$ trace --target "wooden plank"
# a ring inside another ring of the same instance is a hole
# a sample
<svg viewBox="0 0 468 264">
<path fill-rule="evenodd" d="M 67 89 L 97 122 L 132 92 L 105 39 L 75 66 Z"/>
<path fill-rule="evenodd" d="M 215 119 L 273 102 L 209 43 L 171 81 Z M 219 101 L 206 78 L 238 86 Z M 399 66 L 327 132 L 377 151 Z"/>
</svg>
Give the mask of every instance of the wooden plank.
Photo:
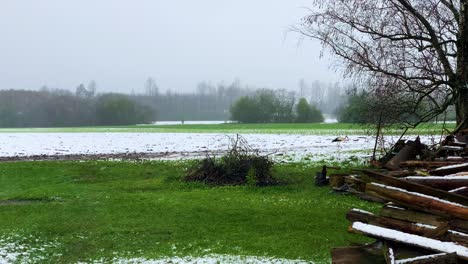
<svg viewBox="0 0 468 264">
<path fill-rule="evenodd" d="M 432 170 L 430 172 L 431 175 L 445 175 L 468 171 L 468 163 L 464 162 L 466 163 L 456 164 L 458 165 L 452 165 L 440 167 Z"/>
<path fill-rule="evenodd" d="M 382 216 L 393 218 L 410 222 L 419 223 L 428 225 L 437 226 L 444 222 L 448 222 L 449 220 L 447 217 L 429 214 L 410 210 L 398 209 L 394 207 L 390 207 L 386 206 L 381 209 L 380 214 Z"/>
<path fill-rule="evenodd" d="M 363 170 L 364 173 L 375 180 L 395 187 L 404 189 L 411 192 L 415 192 L 436 197 L 438 198 L 468 206 L 468 198 L 460 195 L 437 189 L 416 183 L 410 182 L 400 179 L 388 176 L 387 175 L 370 170 Z"/>
<path fill-rule="evenodd" d="M 468 186 L 468 176 L 428 176 L 430 177 L 422 176 L 410 176 L 404 178 L 405 180 L 416 183 L 435 188 L 449 191 L 455 189 L 462 187 Z"/>
<path fill-rule="evenodd" d="M 416 258 L 404 259 L 399 260 L 395 263 L 402 264 L 455 264 L 459 263 L 457 259 L 457 255 L 454 253 L 441 253 L 439 254 L 435 254 L 417 257 Z"/>
<path fill-rule="evenodd" d="M 423 161 L 411 160 L 413 161 L 408 161 L 401 163 L 402 167 L 415 168 L 423 168 L 432 169 L 440 167 L 458 164 L 460 164 L 466 162 L 462 160 L 458 161 Z"/>
<path fill-rule="evenodd" d="M 424 195 L 414 192 L 409 192 L 405 190 L 376 183 L 371 183 L 366 185 L 366 193 L 371 195 L 375 192 L 378 196 L 405 206 L 409 208 L 444 216 L 453 216 L 464 220 L 468 220 L 468 207 L 460 204 L 440 199 L 434 196 Z"/>
<path fill-rule="evenodd" d="M 467 197 L 468 195 L 468 187 L 460 187 L 462 188 L 458 188 L 454 189 L 448 191 L 451 193 L 455 193 L 459 195 L 461 195 Z"/>
<path fill-rule="evenodd" d="M 450 219 L 446 217 L 415 211 L 411 210 L 397 209 L 394 207 L 385 206 L 387 207 L 382 208 L 380 212 L 381 216 L 402 220 L 410 222 L 419 223 L 428 225 L 437 226 L 447 222 L 451 230 L 468 233 L 468 221 L 454 219 Z"/>
<path fill-rule="evenodd" d="M 360 222 L 398 230 L 405 232 L 424 236 L 424 234 L 429 233 L 432 229 L 423 226 L 419 226 L 412 223 L 400 220 L 377 215 L 357 209 L 353 209 L 347 212 L 346 217 L 349 221 L 354 222 Z"/>
</svg>

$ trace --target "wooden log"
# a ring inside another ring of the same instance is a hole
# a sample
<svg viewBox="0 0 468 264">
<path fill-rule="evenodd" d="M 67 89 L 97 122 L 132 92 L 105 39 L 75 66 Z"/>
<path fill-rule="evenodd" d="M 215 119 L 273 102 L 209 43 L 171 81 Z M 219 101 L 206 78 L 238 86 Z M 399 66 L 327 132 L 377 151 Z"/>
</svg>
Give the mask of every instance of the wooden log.
<svg viewBox="0 0 468 264">
<path fill-rule="evenodd" d="M 428 225 L 437 226 L 444 222 L 450 221 L 446 217 L 435 215 L 414 211 L 402 209 L 398 209 L 394 207 L 390 207 L 386 206 L 381 209 L 380 214 L 382 216 L 416 223 L 420 223 Z"/>
<path fill-rule="evenodd" d="M 384 264 L 385 260 L 381 253 L 381 250 L 379 249 L 367 246 L 350 246 L 352 247 L 347 247 L 333 248 L 331 253 L 332 259 L 332 264 L 354 264 L 358 263 L 369 264 Z"/>
<path fill-rule="evenodd" d="M 457 194 L 451 193 L 423 185 L 392 177 L 388 176 L 387 175 L 370 170 L 363 170 L 364 173 L 375 180 L 395 187 L 404 189 L 411 192 L 415 192 L 435 197 L 449 201 L 461 204 L 468 207 L 468 198 Z"/>
<path fill-rule="evenodd" d="M 441 175 L 439 176 L 445 175 L 468 171 L 468 163 L 460 163 L 462 164 L 457 164 L 440 167 L 432 170 L 430 172 L 431 175 Z"/>
<path fill-rule="evenodd" d="M 464 233 L 468 233 L 468 223 L 467 221 L 451 219 L 441 216 L 414 211 L 411 210 L 397 209 L 393 207 L 385 207 L 380 210 L 380 215 L 383 216 L 410 222 L 419 223 L 434 226 L 439 226 L 444 223 L 448 223 L 451 230 L 458 231 Z"/>
<path fill-rule="evenodd" d="M 421 235 L 423 236 L 433 230 L 424 226 L 421 226 L 408 222 L 391 218 L 380 216 L 375 215 L 371 213 L 357 209 L 353 209 L 347 212 L 346 217 L 349 221 L 354 222 L 360 222 L 379 226 L 394 229 L 413 234 Z"/>
<path fill-rule="evenodd" d="M 453 189 L 448 192 L 453 193 L 467 197 L 468 197 L 468 187 L 462 187 L 454 189 Z"/>
<path fill-rule="evenodd" d="M 432 169 L 444 166 L 455 165 L 460 164 L 466 162 L 462 160 L 460 162 L 459 160 L 453 161 L 424 161 L 412 160 L 410 161 L 402 162 L 401 167 L 414 168 L 421 168 Z"/>
<path fill-rule="evenodd" d="M 422 194 L 414 192 L 410 192 L 403 189 L 393 187 L 375 183 L 366 184 L 366 193 L 371 195 L 374 193 L 380 197 L 384 197 L 386 199 L 403 205 L 410 208 L 443 216 L 453 216 L 461 219 L 468 220 L 468 207 L 461 204 L 456 203 L 440 199 L 436 197 Z"/>
<path fill-rule="evenodd" d="M 454 253 L 438 253 L 440 254 L 435 254 L 417 257 L 408 259 L 401 259 L 394 263 L 405 264 L 455 264 L 459 263 L 457 259 L 457 255 Z"/>
<path fill-rule="evenodd" d="M 404 177 L 411 176 L 412 174 L 412 173 L 406 170 L 401 170 L 403 171 L 391 171 L 387 172 L 387 175 L 390 176 L 399 178 Z"/>
<path fill-rule="evenodd" d="M 451 230 L 448 230 L 444 237 L 444 240 L 449 241 L 455 242 L 466 247 L 468 247 L 468 234 L 464 233 L 459 233 L 455 231 Z"/>
<path fill-rule="evenodd" d="M 468 176 L 426 176 L 410 176 L 404 178 L 405 180 L 416 183 L 448 191 L 451 190 L 466 186 L 468 186 Z"/>
<path fill-rule="evenodd" d="M 354 222 L 350 227 L 348 231 L 359 234 L 364 234 L 371 237 L 392 241 L 405 244 L 414 246 L 439 252 L 447 253 L 451 253 L 455 252 L 459 258 L 464 260 L 468 260 L 468 248 L 466 247 L 449 242 L 445 242 L 434 239 L 428 238 L 399 231 L 359 222 Z"/>
<path fill-rule="evenodd" d="M 436 226 L 415 223 L 377 215 L 358 209 L 353 209 L 348 211 L 346 217 L 350 222 L 360 222 L 397 230 L 408 233 L 422 236 L 430 238 L 436 238 L 442 241 L 451 241 L 459 243 L 468 247 L 468 234 L 460 233 L 449 229 L 449 222 L 442 222 L 440 225 Z"/>
</svg>

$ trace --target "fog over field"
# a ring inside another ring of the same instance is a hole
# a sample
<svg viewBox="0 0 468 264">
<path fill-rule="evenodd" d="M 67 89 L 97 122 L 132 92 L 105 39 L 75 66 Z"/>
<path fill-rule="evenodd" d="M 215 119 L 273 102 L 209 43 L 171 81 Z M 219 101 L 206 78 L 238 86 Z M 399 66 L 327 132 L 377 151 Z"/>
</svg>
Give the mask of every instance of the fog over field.
<svg viewBox="0 0 468 264">
<path fill-rule="evenodd" d="M 198 82 L 205 80 L 215 82 L 230 82 L 237 78 L 250 86 L 277 89 L 296 89 L 299 80 L 331 82 L 339 81 L 338 75 L 328 68 L 330 64 L 327 58 L 319 59 L 320 47 L 318 42 L 302 41 L 300 35 L 290 31 L 308 11 L 305 7 L 312 7 L 312 0 L 292 0 L 226 1 L 204 0 L 197 1 L 181 0 L 176 1 L 146 0 L 133 1 L 113 0 L 94 1 L 90 0 L 72 1 L 44 0 L 40 1 L 3 1 L 0 11 L 0 34 L 3 40 L 0 44 L 0 89 L 38 89 L 44 85 L 48 87 L 73 90 L 81 83 L 96 80 L 99 92 L 143 92 L 145 79 L 153 76 L 162 91 L 190 92 L 194 90 Z"/>
</svg>

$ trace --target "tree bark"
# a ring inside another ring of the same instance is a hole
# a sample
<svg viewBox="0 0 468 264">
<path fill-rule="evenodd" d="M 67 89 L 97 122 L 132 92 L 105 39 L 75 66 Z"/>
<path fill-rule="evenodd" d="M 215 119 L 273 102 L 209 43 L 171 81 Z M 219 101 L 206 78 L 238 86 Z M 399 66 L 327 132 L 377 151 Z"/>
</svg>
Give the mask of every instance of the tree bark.
<svg viewBox="0 0 468 264">
<path fill-rule="evenodd" d="M 457 60 L 457 69 L 456 74 L 458 79 L 458 95 L 455 102 L 457 127 L 457 131 L 468 129 L 468 34 L 468 0 L 460 0 L 460 16 L 458 37 Z"/>
</svg>

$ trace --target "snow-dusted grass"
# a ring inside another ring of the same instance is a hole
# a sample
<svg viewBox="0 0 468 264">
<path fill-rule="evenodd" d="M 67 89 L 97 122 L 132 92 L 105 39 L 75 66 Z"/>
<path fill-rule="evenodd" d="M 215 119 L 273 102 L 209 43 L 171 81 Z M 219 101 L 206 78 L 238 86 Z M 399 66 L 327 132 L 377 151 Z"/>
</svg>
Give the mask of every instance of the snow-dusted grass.
<svg viewBox="0 0 468 264">
<path fill-rule="evenodd" d="M 235 134 L 183 133 L 0 133 L 0 157 L 6 157 L 40 155 L 98 154 L 135 153 L 146 153 L 153 154 L 162 159 L 190 159 L 204 157 L 208 152 L 221 154 L 229 148 L 230 141 L 228 137 L 235 137 Z M 276 160 L 289 162 L 306 161 L 319 161 L 338 162 L 348 160 L 367 160 L 371 156 L 374 145 L 374 138 L 367 136 L 349 136 L 349 140 L 342 142 L 332 142 L 335 136 L 298 135 L 282 134 L 243 134 L 245 138 L 253 148 L 257 149 L 264 154 L 271 154 Z M 390 142 L 397 140 L 397 137 L 387 137 L 385 141 Z M 424 142 L 431 143 L 432 137 L 423 137 Z"/>
<path fill-rule="evenodd" d="M 114 258 L 110 260 L 101 260 L 93 261 L 93 263 L 107 263 L 109 262 L 117 264 L 165 264 L 169 263 L 178 264 L 221 264 L 219 263 L 228 264 L 240 264 L 238 263 L 247 264 L 313 264 L 314 262 L 310 261 L 302 260 L 278 258 L 251 256 L 220 255 L 218 254 L 210 254 L 210 255 L 199 257 L 186 256 L 184 257 L 167 257 L 156 259 L 136 258 L 126 259 L 118 258 Z"/>
<path fill-rule="evenodd" d="M 107 263 L 113 260 L 130 261 L 144 260 L 150 263 L 160 263 L 165 260 L 200 261 L 219 259 L 223 264 L 225 260 L 250 260 L 254 263 L 267 263 L 276 260 L 280 263 L 298 263 L 292 260 L 313 261 L 317 263 L 328 263 L 331 247 L 348 245 L 349 241 L 366 242 L 366 238 L 346 233 L 347 222 L 342 220 L 349 207 L 357 207 L 374 213 L 379 206 L 360 200 L 356 197 L 331 194 L 329 188 L 318 188 L 313 185 L 313 175 L 322 168 L 317 164 L 283 164 L 274 166 L 274 176 L 286 183 L 282 185 L 262 188 L 249 186 L 213 187 L 180 181 L 189 162 L 118 162 L 88 161 L 84 162 L 18 162 L 0 163 L 0 201 L 11 200 L 15 201 L 30 200 L 38 201 L 33 203 L 0 203 L 0 237 L 14 238 L 0 245 L 1 249 L 7 249 L 9 258 L 19 258 L 18 253 L 27 253 L 48 243 L 40 241 L 53 241 L 54 246 L 24 256 L 20 263 L 28 263 L 26 257 L 42 257 L 47 260 L 38 263 L 68 263 L 100 261 Z M 34 239 L 28 240 L 29 234 L 33 234 Z"/>
<path fill-rule="evenodd" d="M 49 258 L 60 257 L 59 253 L 54 253 L 58 246 L 58 243 L 54 242 L 45 242 L 32 235 L 26 235 L 24 236 L 16 234 L 8 236 L 4 235 L 0 235 L 0 264 L 21 263 L 42 263 L 47 262 L 47 259 Z"/>
</svg>

